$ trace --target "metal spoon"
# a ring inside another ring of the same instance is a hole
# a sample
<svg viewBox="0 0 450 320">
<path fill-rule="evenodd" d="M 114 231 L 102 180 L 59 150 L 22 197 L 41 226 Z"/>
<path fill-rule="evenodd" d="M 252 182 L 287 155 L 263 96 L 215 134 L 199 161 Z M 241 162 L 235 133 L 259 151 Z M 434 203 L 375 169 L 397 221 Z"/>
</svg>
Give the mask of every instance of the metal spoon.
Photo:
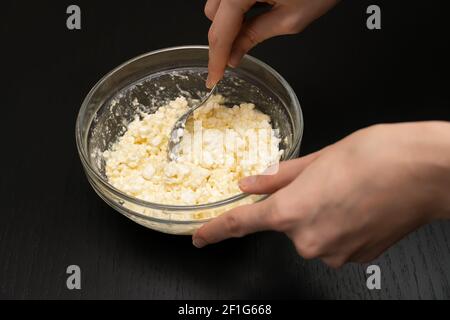
<svg viewBox="0 0 450 320">
<path fill-rule="evenodd" d="M 167 152 L 167 156 L 169 161 L 173 161 L 177 160 L 178 155 L 182 138 L 183 138 L 185 126 L 188 119 L 192 114 L 196 110 L 205 104 L 209 99 L 216 91 L 217 83 L 203 99 L 196 105 L 192 107 L 177 120 L 171 131 L 168 146 Z"/>
</svg>

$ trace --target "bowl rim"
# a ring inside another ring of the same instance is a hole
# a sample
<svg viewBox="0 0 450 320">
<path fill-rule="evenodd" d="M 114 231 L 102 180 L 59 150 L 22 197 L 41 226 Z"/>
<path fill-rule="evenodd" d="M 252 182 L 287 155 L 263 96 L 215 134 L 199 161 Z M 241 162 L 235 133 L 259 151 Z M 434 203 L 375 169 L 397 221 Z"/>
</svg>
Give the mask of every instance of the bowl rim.
<svg viewBox="0 0 450 320">
<path fill-rule="evenodd" d="M 91 167 L 87 152 L 83 149 L 83 140 L 81 126 L 81 120 L 85 115 L 87 106 L 93 95 L 104 82 L 115 73 L 134 62 L 149 56 L 165 52 L 190 49 L 209 50 L 209 46 L 205 45 L 186 45 L 184 46 L 175 46 L 151 51 L 137 56 L 126 61 L 113 69 L 105 75 L 93 86 L 84 99 L 79 110 L 76 121 L 75 132 L 77 149 L 84 168 L 88 175 L 92 176 L 106 187 L 111 192 L 116 196 L 124 200 L 134 204 L 153 209 L 176 211 L 193 211 L 201 209 L 210 209 L 225 206 L 245 198 L 251 195 L 247 193 L 240 193 L 228 198 L 221 200 L 204 204 L 194 205 L 174 205 L 151 202 L 130 196 L 113 186 Z M 243 58 L 247 59 L 254 63 L 259 65 L 271 73 L 281 84 L 287 91 L 291 99 L 298 109 L 300 121 L 299 126 L 299 136 L 286 158 L 288 160 L 292 159 L 301 144 L 304 128 L 303 112 L 299 101 L 294 91 L 287 81 L 272 67 L 260 60 L 250 55 L 246 54 Z M 89 122 L 91 125 L 95 114 L 95 112 Z"/>
</svg>

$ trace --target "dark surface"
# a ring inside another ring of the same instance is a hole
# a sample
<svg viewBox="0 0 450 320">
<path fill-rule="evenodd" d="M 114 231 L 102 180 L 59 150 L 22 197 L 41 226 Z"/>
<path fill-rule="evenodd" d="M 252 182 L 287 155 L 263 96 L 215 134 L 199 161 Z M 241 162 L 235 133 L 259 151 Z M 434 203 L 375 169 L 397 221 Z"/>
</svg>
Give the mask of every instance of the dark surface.
<svg viewBox="0 0 450 320">
<path fill-rule="evenodd" d="M 99 78 L 115 66 L 136 55 L 159 48 L 187 44 L 205 44 L 209 22 L 203 15 L 203 1 L 129 1 L 116 4 L 111 1 L 76 1 L 82 7 L 82 31 L 68 31 L 65 26 L 67 1 L 10 1 L 2 1 L 1 12 L 2 65 L 1 69 L 2 95 L 0 206 L 0 298 L 176 298 L 423 298 L 450 298 L 450 222 L 438 222 L 423 228 L 401 241 L 376 261 L 382 269 L 382 290 L 370 292 L 365 285 L 365 266 L 348 265 L 339 270 L 330 269 L 318 261 L 306 261 L 299 257 L 285 235 L 264 233 L 229 241 L 200 250 L 192 247 L 190 238 L 165 235 L 145 229 L 112 210 L 93 192 L 84 175 L 75 147 L 74 130 L 76 115 L 83 98 Z M 357 129 L 374 123 L 434 119 L 450 119 L 448 10 L 443 6 L 446 1 L 376 1 L 382 8 L 383 30 L 371 32 L 365 28 L 366 7 L 373 2 L 347 0 L 300 35 L 273 39 L 259 46 L 252 53 L 278 70 L 292 85 L 302 104 L 306 125 L 301 154 L 309 153 L 337 140 Z M 82 291 L 66 290 L 66 266 L 78 264 L 82 271 Z"/>
</svg>

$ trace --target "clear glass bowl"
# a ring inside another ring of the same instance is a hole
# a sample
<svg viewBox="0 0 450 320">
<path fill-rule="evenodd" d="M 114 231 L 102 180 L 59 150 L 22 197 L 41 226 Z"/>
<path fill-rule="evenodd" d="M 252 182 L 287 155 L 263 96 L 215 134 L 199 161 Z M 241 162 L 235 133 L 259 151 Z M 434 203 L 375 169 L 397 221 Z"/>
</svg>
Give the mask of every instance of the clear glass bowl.
<svg viewBox="0 0 450 320">
<path fill-rule="evenodd" d="M 183 46 L 154 51 L 132 59 L 113 70 L 99 81 L 88 94 L 83 103 L 79 112 L 76 124 L 76 141 L 79 154 L 89 182 L 100 197 L 113 208 L 139 224 L 158 231 L 174 234 L 191 234 L 204 223 L 230 209 L 240 205 L 251 203 L 261 200 L 263 196 L 240 194 L 218 202 L 189 206 L 170 205 L 147 202 L 127 195 L 108 183 L 104 170 L 105 162 L 101 154 L 125 132 L 127 124 L 142 111 L 149 113 L 154 112 L 161 105 L 181 95 L 191 98 L 198 98 L 207 92 L 204 85 L 207 73 L 208 46 Z M 303 119 L 300 105 L 296 96 L 289 84 L 273 69 L 259 60 L 246 54 L 238 68 L 227 71 L 217 90 L 230 102 L 245 102 L 254 103 L 258 109 L 271 116 L 273 125 L 279 132 L 282 139 L 281 147 L 285 150 L 282 160 L 292 159 L 298 156 L 303 130 Z M 140 104 L 132 103 L 136 97 Z"/>
</svg>

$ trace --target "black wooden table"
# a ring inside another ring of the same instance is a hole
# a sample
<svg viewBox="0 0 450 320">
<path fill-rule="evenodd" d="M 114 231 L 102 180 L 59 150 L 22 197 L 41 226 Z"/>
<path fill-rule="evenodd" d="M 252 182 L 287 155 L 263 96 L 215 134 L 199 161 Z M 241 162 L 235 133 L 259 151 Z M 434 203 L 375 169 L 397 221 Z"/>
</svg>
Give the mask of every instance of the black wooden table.
<svg viewBox="0 0 450 320">
<path fill-rule="evenodd" d="M 203 1 L 134 1 L 118 4 L 108 1 L 76 1 L 82 11 L 82 30 L 70 32 L 66 27 L 66 8 L 72 3 L 68 1 L 2 1 L 1 15 L 2 65 L 0 69 L 2 86 L 0 209 L 0 298 L 137 298 L 141 299 L 262 298 L 350 298 L 359 299 L 450 298 L 450 222 L 438 222 L 420 229 L 397 244 L 373 263 L 381 267 L 381 290 L 368 290 L 366 286 L 366 265 L 348 265 L 338 270 L 329 269 L 319 261 L 306 261 L 299 257 L 285 235 L 267 232 L 229 241 L 200 250 L 193 248 L 190 238 L 161 234 L 139 226 L 108 207 L 92 190 L 85 177 L 75 148 L 74 129 L 76 116 L 82 100 L 88 91 L 101 76 L 117 65 L 141 53 L 170 46 L 189 44 L 206 44 L 209 22 L 203 15 Z M 344 0 L 336 9 L 299 35 L 277 38 L 260 45 L 252 53 L 278 70 L 292 85 L 302 104 L 306 123 L 302 154 L 308 153 L 334 142 L 355 130 L 375 123 L 435 119 L 450 120 L 449 69 L 449 33 L 443 1 L 376 1 L 382 7 L 382 30 L 370 31 L 366 28 L 366 8 L 372 2 Z M 66 288 L 66 268 L 70 265 L 80 265 L 82 276 L 82 289 L 70 291 Z"/>
</svg>

